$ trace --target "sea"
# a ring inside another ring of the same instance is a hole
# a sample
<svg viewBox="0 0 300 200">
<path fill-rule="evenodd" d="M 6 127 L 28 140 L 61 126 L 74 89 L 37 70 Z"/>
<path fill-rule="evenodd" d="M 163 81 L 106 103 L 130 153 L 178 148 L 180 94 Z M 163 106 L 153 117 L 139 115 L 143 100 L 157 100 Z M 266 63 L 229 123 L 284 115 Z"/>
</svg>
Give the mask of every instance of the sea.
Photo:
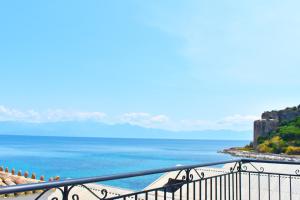
<svg viewBox="0 0 300 200">
<path fill-rule="evenodd" d="M 233 147 L 246 145 L 250 141 L 230 140 L 186 140 L 164 139 L 135 139 L 101 138 L 69 137 L 25 136 L 10 136 L 0 135 L 0 166 L 6 167 L 24 172 L 35 173 L 38 177 L 43 175 L 47 178 L 58 176 L 62 179 L 109 175 L 152 169 L 156 169 L 181 165 L 186 165 L 234 159 L 232 156 L 217 152 L 223 149 Z M 146 176 L 119 180 L 101 183 L 135 190 L 142 189 L 163 174 L 160 174 Z"/>
</svg>

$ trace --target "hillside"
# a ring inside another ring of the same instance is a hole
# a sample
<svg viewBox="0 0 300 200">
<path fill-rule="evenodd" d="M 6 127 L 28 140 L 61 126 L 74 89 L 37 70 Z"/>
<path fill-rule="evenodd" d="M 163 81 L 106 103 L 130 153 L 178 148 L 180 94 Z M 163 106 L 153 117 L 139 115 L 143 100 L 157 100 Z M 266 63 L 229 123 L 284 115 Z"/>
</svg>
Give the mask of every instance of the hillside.
<svg viewBox="0 0 300 200">
<path fill-rule="evenodd" d="M 278 130 L 279 126 L 281 126 L 288 122 L 291 122 L 300 117 L 300 105 L 296 107 L 290 107 L 280 110 L 267 111 L 263 113 L 262 114 L 261 119 L 254 121 L 254 126 L 253 145 L 255 149 L 256 149 L 258 145 L 258 138 L 261 137 L 269 137 L 271 133 Z"/>
</svg>

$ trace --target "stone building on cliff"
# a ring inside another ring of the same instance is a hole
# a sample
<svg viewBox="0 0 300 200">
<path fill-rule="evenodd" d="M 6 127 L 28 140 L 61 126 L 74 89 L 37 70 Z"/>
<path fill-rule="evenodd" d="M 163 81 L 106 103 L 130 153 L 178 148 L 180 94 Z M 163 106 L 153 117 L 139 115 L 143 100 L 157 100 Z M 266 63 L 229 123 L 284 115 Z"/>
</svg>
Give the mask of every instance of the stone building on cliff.
<svg viewBox="0 0 300 200">
<path fill-rule="evenodd" d="M 268 136 L 271 132 L 276 130 L 280 124 L 284 122 L 288 122 L 294 120 L 298 117 L 300 117 L 300 105 L 297 107 L 287 108 L 283 110 L 275 111 L 268 111 L 263 113 L 260 120 L 256 120 L 254 123 L 254 132 L 253 145 L 255 149 L 257 146 L 257 140 L 260 136 L 264 137 Z"/>
</svg>

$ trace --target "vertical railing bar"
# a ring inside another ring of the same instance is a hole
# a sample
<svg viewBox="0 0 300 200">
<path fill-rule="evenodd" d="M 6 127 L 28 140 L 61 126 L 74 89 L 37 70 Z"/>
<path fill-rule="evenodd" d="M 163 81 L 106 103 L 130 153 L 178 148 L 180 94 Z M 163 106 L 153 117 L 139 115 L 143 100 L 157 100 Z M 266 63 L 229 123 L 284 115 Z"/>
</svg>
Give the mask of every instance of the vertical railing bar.
<svg viewBox="0 0 300 200">
<path fill-rule="evenodd" d="M 258 199 L 260 200 L 261 195 L 260 194 L 260 173 L 258 173 Z"/>
<path fill-rule="evenodd" d="M 235 195 L 234 197 L 235 193 L 234 186 L 235 188 L 234 181 L 234 175 L 236 174 L 232 173 L 232 199 L 235 200 Z"/>
<path fill-rule="evenodd" d="M 268 174 L 268 196 L 269 200 L 271 200 L 270 187 L 270 174 Z"/>
<path fill-rule="evenodd" d="M 228 200 L 232 199 L 231 198 L 230 193 L 231 195 L 231 187 L 230 189 L 231 186 L 231 182 L 230 184 L 231 180 L 230 182 L 230 175 L 232 174 L 228 174 Z"/>
<path fill-rule="evenodd" d="M 187 177 L 187 185 L 186 183 L 187 187 L 187 191 L 186 194 L 187 192 L 186 198 L 187 196 L 187 200 L 189 200 L 189 181 Z"/>
<path fill-rule="evenodd" d="M 148 200 L 148 192 L 145 192 L 145 200 Z"/>
<path fill-rule="evenodd" d="M 290 200 L 292 200 L 292 185 L 291 180 L 291 176 L 290 174 L 289 178 L 290 192 Z"/>
<path fill-rule="evenodd" d="M 251 200 L 251 174 L 249 171 L 248 175 L 249 173 L 249 187 L 248 185 L 249 189 L 248 187 L 249 191 L 249 200 Z"/>
<path fill-rule="evenodd" d="M 158 192 L 159 191 L 155 190 L 155 200 L 159 199 L 158 198 Z"/>
<path fill-rule="evenodd" d="M 217 200 L 217 178 L 216 176 L 214 182 L 215 180 L 215 200 Z"/>
<path fill-rule="evenodd" d="M 205 200 L 207 200 L 207 179 L 205 179 Z"/>
<path fill-rule="evenodd" d="M 220 199 L 221 200 L 222 200 L 222 174 L 220 177 L 220 182 L 219 185 L 220 183 L 219 187 Z"/>
<path fill-rule="evenodd" d="M 180 200 L 182 200 L 182 187 L 180 187 Z"/>
<path fill-rule="evenodd" d="M 242 200 L 242 176 L 241 167 L 240 169 L 240 177 L 239 184 L 240 188 L 239 189 L 240 199 L 238 200 Z"/>
<path fill-rule="evenodd" d="M 236 189 L 235 187 L 236 191 L 236 200 L 238 200 L 238 174 L 236 171 L 235 177 L 236 177 L 235 183 Z"/>
<path fill-rule="evenodd" d="M 227 193 L 226 195 L 227 191 L 227 187 L 226 189 L 227 183 L 227 178 L 226 180 L 227 175 L 225 173 L 224 180 L 224 200 L 228 199 L 227 198 Z"/>
<path fill-rule="evenodd" d="M 196 182 L 194 180 L 193 185 L 193 200 L 195 200 L 196 196 L 195 191 L 196 193 L 195 189 L 195 186 Z"/>
<path fill-rule="evenodd" d="M 187 179 L 186 177 L 187 183 L 187 200 L 189 200 L 189 190 L 190 192 L 189 186 L 190 182 L 193 178 L 193 175 L 190 174 L 191 170 L 192 169 L 188 169 L 186 173 L 187 173 L 186 176 L 187 174 Z"/>
<path fill-rule="evenodd" d="M 278 175 L 279 181 L 278 180 L 279 183 L 279 200 L 281 200 L 281 181 L 280 174 Z"/>
<path fill-rule="evenodd" d="M 203 199 L 202 198 L 202 181 L 200 178 L 199 185 L 199 200 Z"/>
<path fill-rule="evenodd" d="M 213 179 L 211 177 L 210 180 L 210 200 L 212 200 L 212 194 L 213 192 L 212 187 L 212 183 Z"/>
</svg>

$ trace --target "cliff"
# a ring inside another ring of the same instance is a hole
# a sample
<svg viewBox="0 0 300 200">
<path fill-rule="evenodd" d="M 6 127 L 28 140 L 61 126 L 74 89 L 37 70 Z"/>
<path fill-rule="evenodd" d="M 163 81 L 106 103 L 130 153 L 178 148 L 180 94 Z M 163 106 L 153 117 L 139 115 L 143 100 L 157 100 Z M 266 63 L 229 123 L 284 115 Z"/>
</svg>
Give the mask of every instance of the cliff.
<svg viewBox="0 0 300 200">
<path fill-rule="evenodd" d="M 258 144 L 257 139 L 260 137 L 267 137 L 269 136 L 271 132 L 276 131 L 280 125 L 294 120 L 298 117 L 300 117 L 300 105 L 297 107 L 287 108 L 283 110 L 275 111 L 268 111 L 263 113 L 261 117 L 261 120 L 256 120 L 254 123 L 254 127 L 253 144 L 254 148 L 256 148 Z"/>
</svg>

